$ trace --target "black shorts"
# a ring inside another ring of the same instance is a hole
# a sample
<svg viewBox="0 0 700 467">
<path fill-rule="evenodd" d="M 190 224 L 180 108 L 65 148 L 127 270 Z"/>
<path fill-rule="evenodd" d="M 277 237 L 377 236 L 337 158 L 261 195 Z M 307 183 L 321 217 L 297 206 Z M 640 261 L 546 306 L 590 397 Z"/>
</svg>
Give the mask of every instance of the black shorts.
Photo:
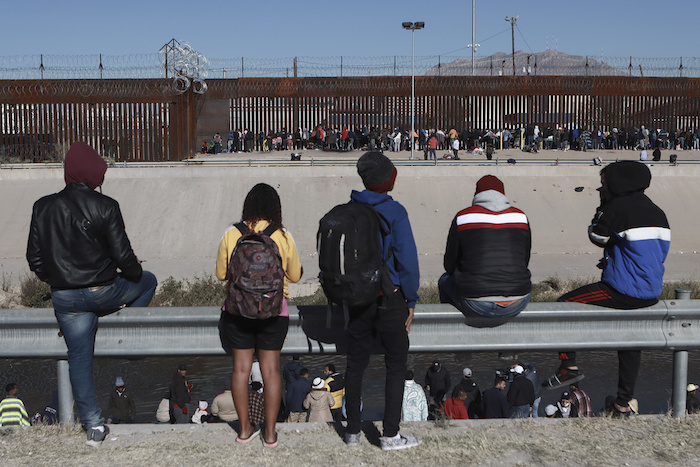
<svg viewBox="0 0 700 467">
<path fill-rule="evenodd" d="M 230 355 L 234 349 L 281 350 L 288 332 L 289 318 L 280 316 L 263 320 L 253 319 L 232 315 L 226 311 L 222 311 L 219 326 L 219 333 L 223 349 Z"/>
</svg>

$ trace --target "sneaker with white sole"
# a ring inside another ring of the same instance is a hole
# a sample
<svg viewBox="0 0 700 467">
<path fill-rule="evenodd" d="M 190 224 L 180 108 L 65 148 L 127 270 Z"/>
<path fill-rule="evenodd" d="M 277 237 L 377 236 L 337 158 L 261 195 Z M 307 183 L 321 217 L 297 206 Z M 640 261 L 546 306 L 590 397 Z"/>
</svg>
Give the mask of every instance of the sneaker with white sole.
<svg viewBox="0 0 700 467">
<path fill-rule="evenodd" d="M 87 430 L 87 438 L 86 445 L 93 447 L 100 447 L 100 446 L 109 433 L 109 428 L 103 425 L 103 426 L 92 427 Z"/>
<path fill-rule="evenodd" d="M 349 433 L 345 433 L 344 437 L 344 441 L 347 445 L 354 446 L 359 445 L 362 437 L 361 433 L 353 434 Z"/>
<path fill-rule="evenodd" d="M 397 450 L 410 448 L 415 447 L 422 443 L 421 438 L 406 436 L 400 434 L 395 437 L 380 437 L 380 441 L 381 449 L 385 451 L 392 450 Z"/>
</svg>

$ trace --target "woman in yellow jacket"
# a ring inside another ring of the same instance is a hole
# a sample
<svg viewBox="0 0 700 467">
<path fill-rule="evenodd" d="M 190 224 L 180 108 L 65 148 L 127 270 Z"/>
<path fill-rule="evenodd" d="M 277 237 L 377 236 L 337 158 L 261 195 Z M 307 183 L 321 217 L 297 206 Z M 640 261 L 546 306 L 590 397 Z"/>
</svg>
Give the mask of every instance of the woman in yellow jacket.
<svg viewBox="0 0 700 467">
<path fill-rule="evenodd" d="M 260 183 L 254 186 L 247 195 L 243 207 L 242 220 L 251 231 L 261 232 L 271 225 L 277 229 L 269 237 L 277 244 L 285 273 L 284 284 L 284 296 L 280 316 L 265 319 L 250 319 L 223 311 L 219 326 L 222 344 L 227 351 L 231 349 L 233 356 L 232 385 L 234 404 L 239 415 L 240 431 L 236 440 L 239 444 L 248 442 L 260 434 L 259 428 L 251 426 L 248 414 L 248 383 L 255 350 L 257 350 L 265 391 L 265 429 L 262 440 L 265 447 L 277 447 L 278 437 L 275 427 L 281 401 L 282 389 L 279 367 L 281 349 L 287 333 L 289 321 L 289 315 L 287 307 L 288 289 L 288 282 L 298 282 L 301 278 L 303 271 L 293 238 L 282 225 L 281 203 L 276 190 L 267 184 Z M 219 246 L 216 267 L 216 277 L 221 280 L 229 280 L 228 269 L 232 254 L 242 234 L 236 226 L 231 226 L 224 234 Z"/>
</svg>

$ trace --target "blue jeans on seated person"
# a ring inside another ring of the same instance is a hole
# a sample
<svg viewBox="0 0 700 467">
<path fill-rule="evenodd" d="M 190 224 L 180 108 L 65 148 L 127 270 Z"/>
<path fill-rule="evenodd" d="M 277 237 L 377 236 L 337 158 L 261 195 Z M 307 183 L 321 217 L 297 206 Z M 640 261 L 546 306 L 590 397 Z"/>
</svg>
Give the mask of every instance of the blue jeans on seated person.
<svg viewBox="0 0 700 467">
<path fill-rule="evenodd" d="M 87 429 L 105 424 L 98 405 L 93 378 L 92 367 L 95 337 L 99 317 L 115 312 L 125 306 L 142 307 L 148 306 L 154 294 L 157 283 L 155 276 L 147 271 L 143 271 L 141 279 L 137 282 L 130 281 L 119 275 L 112 284 L 104 286 L 75 289 L 58 290 L 52 291 L 52 298 L 55 314 L 68 349 L 69 377 L 82 426 Z"/>
<path fill-rule="evenodd" d="M 530 299 L 530 294 L 507 305 L 502 305 L 496 302 L 486 301 L 472 300 L 459 296 L 456 287 L 454 277 L 445 272 L 438 281 L 438 285 L 441 303 L 450 303 L 462 312 L 466 317 L 495 318 L 510 318 L 515 316 L 525 309 Z"/>
</svg>

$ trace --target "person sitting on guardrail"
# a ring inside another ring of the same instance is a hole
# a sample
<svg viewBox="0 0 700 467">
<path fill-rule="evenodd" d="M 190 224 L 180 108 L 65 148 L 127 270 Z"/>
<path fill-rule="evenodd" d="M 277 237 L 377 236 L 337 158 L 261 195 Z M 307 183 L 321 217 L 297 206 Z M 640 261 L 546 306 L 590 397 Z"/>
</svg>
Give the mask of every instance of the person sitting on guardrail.
<svg viewBox="0 0 700 467">
<path fill-rule="evenodd" d="M 152 273 L 142 270 L 141 264 L 131 248 L 118 202 L 102 194 L 101 189 L 108 164 L 93 148 L 83 142 L 73 142 L 63 162 L 66 187 L 58 193 L 41 198 L 34 204 L 30 227 L 26 257 L 30 268 L 39 278 L 51 286 L 54 311 L 68 350 L 69 377 L 82 426 L 87 432 L 87 445 L 98 448 L 109 432 L 98 406 L 92 371 L 92 364 L 98 318 L 117 311 L 127 306 L 148 307 L 158 282 Z"/>
<path fill-rule="evenodd" d="M 505 195 L 503 182 L 493 175 L 486 175 L 477 182 L 473 205 L 457 213 L 450 226 L 444 258 L 444 266 L 446 271 L 438 281 L 441 302 L 452 304 L 468 317 L 509 318 L 518 314 L 526 307 L 530 299 L 531 277 L 528 267 L 531 247 L 531 236 L 528 219 L 524 212 L 512 206 Z"/>
<path fill-rule="evenodd" d="M 604 256 L 598 266 L 603 270 L 600 282 L 583 286 L 559 297 L 559 302 L 576 302 L 618 309 L 636 309 L 651 306 L 657 303 L 663 287 L 664 262 L 670 248 L 671 232 L 665 213 L 644 194 L 644 190 L 650 186 L 651 172 L 645 164 L 629 160 L 612 163 L 601 170 L 600 205 L 588 229 L 590 241 L 604 249 Z M 617 397 L 613 406 L 615 414 L 625 415 L 630 413 L 629 401 L 633 398 L 635 385 L 641 362 L 641 351 L 637 350 L 618 351 L 619 375 Z M 543 383 L 543 387 L 556 388 L 582 379 L 583 375 L 577 365 L 575 352 L 560 352 L 560 367 L 556 374 Z"/>
</svg>

